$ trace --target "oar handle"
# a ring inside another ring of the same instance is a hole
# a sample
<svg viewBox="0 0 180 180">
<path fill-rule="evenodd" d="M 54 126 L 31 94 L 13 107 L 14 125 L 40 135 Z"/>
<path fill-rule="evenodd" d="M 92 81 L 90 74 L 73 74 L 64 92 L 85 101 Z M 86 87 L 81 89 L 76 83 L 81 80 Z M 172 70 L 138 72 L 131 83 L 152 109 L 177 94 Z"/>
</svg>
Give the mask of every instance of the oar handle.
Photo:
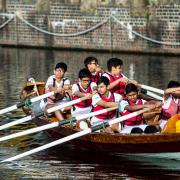
<svg viewBox="0 0 180 180">
<path fill-rule="evenodd" d="M 55 92 L 53 91 L 50 92 L 39 96 L 37 96 L 31 99 L 30 100 L 31 103 L 44 99 L 51 96 L 55 94 Z"/>
<path fill-rule="evenodd" d="M 110 121 L 109 120 L 109 125 L 112 125 L 113 124 L 122 122 L 130 118 L 135 117 L 145 112 L 150 111 L 150 109 L 148 108 L 144 108 L 144 109 L 134 112 L 124 116 L 122 116 L 118 118 L 114 119 Z"/>
</svg>

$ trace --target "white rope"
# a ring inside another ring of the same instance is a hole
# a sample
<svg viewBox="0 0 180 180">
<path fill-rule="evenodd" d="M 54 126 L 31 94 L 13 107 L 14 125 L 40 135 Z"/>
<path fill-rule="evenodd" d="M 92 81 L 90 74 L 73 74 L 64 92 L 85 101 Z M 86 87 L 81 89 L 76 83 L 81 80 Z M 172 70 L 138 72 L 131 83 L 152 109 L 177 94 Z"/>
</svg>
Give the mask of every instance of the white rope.
<svg viewBox="0 0 180 180">
<path fill-rule="evenodd" d="M 1 25 L 0 24 L 0 29 L 4 28 L 9 22 L 13 20 L 15 16 L 11 14 L 12 15 L 8 14 L 0 14 L 0 15 L 5 16 L 7 16 L 9 19 Z"/>
<path fill-rule="evenodd" d="M 103 20 L 103 21 L 92 27 L 91 28 L 81 32 L 69 34 L 66 34 L 54 33 L 41 29 L 33 25 L 27 21 L 22 17 L 21 18 L 19 14 L 16 14 L 18 18 L 24 22 L 24 23 L 37 30 L 41 32 L 46 34 L 55 36 L 66 37 L 79 36 L 90 32 L 91 31 L 92 31 L 98 28 L 104 24 L 108 22 L 108 20 L 112 17 L 109 17 Z"/>
<path fill-rule="evenodd" d="M 62 37 L 67 37 L 78 36 L 89 33 L 89 32 L 99 28 L 99 27 L 108 22 L 109 19 L 112 18 L 119 24 L 124 28 L 128 30 L 127 31 L 132 33 L 148 41 L 159 44 L 166 45 L 170 45 L 179 46 L 180 44 L 180 43 L 176 42 L 169 42 L 159 41 L 145 36 L 137 32 L 132 30 L 125 25 L 118 19 L 116 17 L 112 15 L 105 19 L 101 22 L 97 24 L 89 29 L 85 30 L 81 32 L 68 34 L 63 34 L 50 32 L 45 30 L 41 29 L 40 28 L 33 25 L 23 18 L 21 14 L 20 13 L 16 13 L 16 15 L 19 19 L 29 26 L 43 33 L 50 35 Z M 10 14 L 6 14 L 2 13 L 0 15 L 7 16 L 10 18 L 0 26 L 0 30 L 1 29 L 7 25 L 10 21 L 12 21 L 15 16 L 15 15 Z"/>
<path fill-rule="evenodd" d="M 116 16 L 111 15 L 112 18 L 123 27 L 127 29 L 128 31 L 133 33 L 134 34 L 148 41 L 150 41 L 154 43 L 165 45 L 172 45 L 179 46 L 180 44 L 180 43 L 172 42 L 168 42 L 158 41 L 145 36 L 140 34 L 141 33 L 138 33 L 132 30 L 128 29 L 129 28 L 122 23 L 124 22 L 122 22 L 115 17 Z"/>
</svg>

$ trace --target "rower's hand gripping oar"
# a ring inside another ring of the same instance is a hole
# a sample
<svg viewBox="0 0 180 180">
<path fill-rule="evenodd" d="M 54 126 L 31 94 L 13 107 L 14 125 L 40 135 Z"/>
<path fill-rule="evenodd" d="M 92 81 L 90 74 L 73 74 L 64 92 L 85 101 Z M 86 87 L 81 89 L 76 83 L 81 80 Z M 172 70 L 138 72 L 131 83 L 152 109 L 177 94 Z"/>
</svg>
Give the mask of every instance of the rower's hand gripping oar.
<svg viewBox="0 0 180 180">
<path fill-rule="evenodd" d="M 44 115 L 44 113 L 42 112 L 36 115 L 37 116 L 33 115 L 30 115 L 18 120 L 8 123 L 4 125 L 0 126 L 0 130 L 2 130 L 18 124 L 26 122 L 31 120 L 36 117 L 38 117 Z M 88 96 L 84 96 L 86 97 L 79 98 L 75 100 L 62 104 L 61 104 L 57 106 L 52 107 L 52 108 L 47 109 L 47 113 L 51 113 L 64 108 L 75 104 L 85 100 L 89 98 Z M 41 97 L 39 96 L 35 98 Z"/>
<path fill-rule="evenodd" d="M 0 138 L 0 142 L 11 139 L 25 135 L 31 134 L 34 133 L 45 130 L 60 126 L 60 125 L 64 125 L 70 123 L 74 123 L 74 122 L 89 118 L 90 117 L 91 117 L 101 114 L 112 111 L 118 108 L 119 107 L 112 107 L 114 108 L 109 108 L 86 114 L 77 116 L 76 117 L 72 117 L 68 119 L 63 120 L 58 122 L 49 123 L 49 124 L 38 127 L 33 128 L 23 131 L 9 135 L 5 136 Z"/>
<path fill-rule="evenodd" d="M 23 153 L 7 159 L 0 162 L 6 162 L 16 160 L 21 158 L 35 153 L 49 148 L 66 142 L 80 137 L 91 133 L 109 126 L 113 124 L 121 122 L 125 120 L 134 117 L 139 115 L 150 110 L 146 108 L 145 109 L 135 112 L 132 113 L 121 117 L 110 121 L 107 121 L 103 122 L 100 124 L 84 130 L 71 135 L 65 137 L 60 139 L 44 145 L 29 151 Z"/>
<path fill-rule="evenodd" d="M 18 103 L 14 105 L 0 110 L 0 115 L 6 113 L 17 109 L 22 107 L 27 103 L 23 102 L 19 102 L 21 103 Z M 46 98 L 51 96 L 55 94 L 55 92 L 53 91 L 48 93 L 32 98 L 31 100 L 30 98 L 28 103 L 31 104 L 38 101 Z"/>
</svg>

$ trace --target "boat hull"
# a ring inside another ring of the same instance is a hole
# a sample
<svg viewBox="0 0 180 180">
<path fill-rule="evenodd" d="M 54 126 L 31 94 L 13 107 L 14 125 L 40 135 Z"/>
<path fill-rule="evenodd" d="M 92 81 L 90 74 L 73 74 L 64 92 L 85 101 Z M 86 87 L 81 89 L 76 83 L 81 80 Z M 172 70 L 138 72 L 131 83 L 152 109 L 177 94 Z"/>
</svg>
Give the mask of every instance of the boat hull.
<svg viewBox="0 0 180 180">
<path fill-rule="evenodd" d="M 112 135 L 107 133 L 92 133 L 87 135 L 71 141 L 67 142 L 73 144 L 76 148 L 84 150 L 97 151 L 112 153 L 161 153 L 176 152 L 180 152 L 180 133 L 171 133 L 143 134 L 116 134 Z M 78 132 L 77 130 L 72 128 L 68 126 L 58 126 L 60 127 L 53 128 L 45 131 L 49 137 L 53 139 L 54 140 L 62 138 L 75 133 Z M 35 123 L 39 126 L 45 125 L 49 123 L 45 118 L 36 118 Z"/>
</svg>

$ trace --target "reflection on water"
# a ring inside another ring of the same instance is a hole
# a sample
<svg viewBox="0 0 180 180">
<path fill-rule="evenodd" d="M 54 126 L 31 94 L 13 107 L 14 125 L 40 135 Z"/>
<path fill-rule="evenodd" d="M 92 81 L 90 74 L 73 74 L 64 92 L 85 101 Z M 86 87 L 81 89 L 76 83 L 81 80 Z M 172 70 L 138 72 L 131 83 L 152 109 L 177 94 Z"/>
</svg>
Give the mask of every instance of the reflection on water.
<svg viewBox="0 0 180 180">
<path fill-rule="evenodd" d="M 136 179 L 148 179 L 159 178 L 157 179 L 179 177 L 180 171 L 179 165 L 180 163 L 180 158 L 178 154 L 172 158 L 168 155 L 164 157 L 157 155 L 143 155 L 139 156 L 125 154 L 117 155 L 106 155 L 101 153 L 95 154 L 91 152 L 81 152 L 77 151 L 65 144 L 65 145 L 58 148 L 52 148 L 12 163 L 5 163 L 0 166 L 0 179 L 26 179 L 30 178 L 35 179 L 45 178 L 50 179 L 125 179 L 129 178 Z M 106 61 L 113 55 L 109 53 L 79 52 L 68 51 L 25 49 L 19 49 L 1 48 L 0 51 L 0 101 L 0 109 L 12 105 L 18 101 L 19 94 L 24 83 L 28 77 L 33 77 L 38 81 L 45 81 L 52 72 L 54 65 L 61 60 L 67 63 L 69 68 L 67 76 L 71 78 L 72 82 L 76 79 L 79 69 L 83 67 L 83 61 L 86 56 L 92 55 L 98 58 L 101 66 L 106 70 Z M 118 54 L 113 54 L 114 57 L 118 57 L 124 60 L 124 74 L 139 81 L 141 83 L 164 89 L 167 84 L 170 79 L 179 80 L 179 76 L 180 62 L 179 57 L 172 57 L 136 55 Z M 0 160 L 3 160 L 51 141 L 43 132 L 21 137 L 12 140 L 6 141 L 0 144 Z M 24 130 L 35 126 L 32 121 L 1 131 L 0 132 L 1 137 L 6 135 Z M 0 115 L 0 125 L 24 117 L 20 110 L 6 115 Z"/>
<path fill-rule="evenodd" d="M 142 157 L 138 159 L 136 156 L 128 155 L 107 155 L 100 153 L 95 153 L 83 151 L 83 152 L 76 151 L 66 146 L 62 146 L 57 149 L 53 148 L 24 159 L 23 160 L 10 163 L 3 164 L 0 169 L 0 171 L 7 171 L 6 177 L 15 178 L 20 177 L 37 179 L 41 178 L 54 179 L 54 178 L 61 179 L 111 179 L 124 179 L 128 178 L 139 179 L 151 179 L 156 178 L 161 179 L 168 178 L 168 179 L 172 178 L 179 177 L 180 168 L 177 168 L 180 162 L 172 159 L 166 159 L 155 157 L 144 157 L 144 161 Z M 10 151 L 15 151 L 20 152 L 20 150 L 12 149 Z M 5 155 L 8 152 L 4 152 Z M 43 142 L 43 137 L 41 139 Z M 3 155 L 3 151 L 1 154 Z"/>
</svg>

